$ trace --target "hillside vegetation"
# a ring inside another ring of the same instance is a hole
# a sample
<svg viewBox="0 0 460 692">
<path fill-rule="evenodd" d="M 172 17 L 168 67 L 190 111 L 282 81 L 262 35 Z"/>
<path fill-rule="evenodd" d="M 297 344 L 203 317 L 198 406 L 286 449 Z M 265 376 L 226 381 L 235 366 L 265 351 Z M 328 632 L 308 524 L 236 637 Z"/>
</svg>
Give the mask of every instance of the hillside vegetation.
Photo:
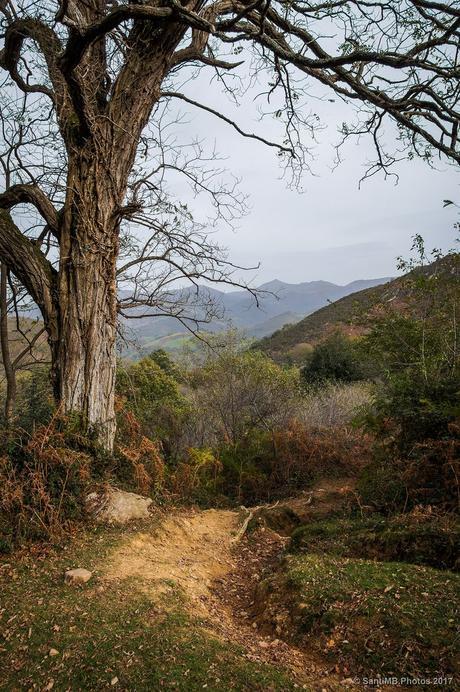
<svg viewBox="0 0 460 692">
<path fill-rule="evenodd" d="M 356 292 L 337 300 L 307 316 L 297 323 L 288 325 L 255 343 L 255 348 L 268 354 L 277 360 L 291 359 L 297 362 L 298 356 L 303 357 L 308 347 L 317 343 L 337 331 L 351 337 L 361 336 L 369 331 L 374 317 L 388 307 L 397 312 L 404 312 L 412 292 L 412 280 L 415 275 L 423 274 L 428 276 L 437 274 L 456 277 L 460 275 L 459 264 L 456 260 L 457 255 L 449 255 L 423 267 L 417 267 L 405 275 L 383 284 Z"/>
</svg>

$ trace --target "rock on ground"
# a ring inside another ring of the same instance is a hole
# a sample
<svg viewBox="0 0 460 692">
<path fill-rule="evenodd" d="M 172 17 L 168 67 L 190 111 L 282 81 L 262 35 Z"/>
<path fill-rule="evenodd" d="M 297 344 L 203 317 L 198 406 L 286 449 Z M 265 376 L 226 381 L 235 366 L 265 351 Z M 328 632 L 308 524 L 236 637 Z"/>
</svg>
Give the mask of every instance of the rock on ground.
<svg viewBox="0 0 460 692">
<path fill-rule="evenodd" d="M 76 585 L 86 583 L 91 578 L 92 574 L 89 570 L 82 568 L 78 568 L 76 569 L 68 570 L 65 574 L 65 583 L 67 584 Z"/>
<path fill-rule="evenodd" d="M 123 524 L 131 520 L 148 518 L 150 515 L 149 509 L 152 504 L 152 499 L 133 493 L 124 491 L 111 487 L 99 492 L 94 492 L 89 494 L 86 499 L 87 507 L 89 511 L 95 518 L 98 522 L 107 523 L 116 523 Z"/>
</svg>

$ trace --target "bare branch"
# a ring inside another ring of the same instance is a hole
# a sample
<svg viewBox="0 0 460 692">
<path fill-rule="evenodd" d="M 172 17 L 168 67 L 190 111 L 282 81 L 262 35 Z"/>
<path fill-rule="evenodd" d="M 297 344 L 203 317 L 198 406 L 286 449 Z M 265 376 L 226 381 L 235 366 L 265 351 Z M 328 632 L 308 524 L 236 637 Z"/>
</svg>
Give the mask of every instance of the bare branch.
<svg viewBox="0 0 460 692">
<path fill-rule="evenodd" d="M 23 235 L 11 218 L 10 214 L 4 210 L 0 210 L 0 258 L 10 269 L 26 288 L 42 312 L 47 328 L 52 328 L 52 323 L 55 318 L 55 305 L 56 273 L 51 264 L 33 242 Z"/>
<path fill-rule="evenodd" d="M 246 138 L 250 138 L 261 142 L 267 146 L 272 147 L 284 152 L 288 153 L 295 158 L 295 151 L 291 148 L 275 142 L 273 142 L 253 133 L 248 133 L 243 130 L 232 120 L 220 112 L 212 108 L 194 100 L 178 92 L 165 91 L 161 93 L 161 97 L 166 98 L 177 98 L 211 114 L 230 125 L 234 129 L 242 136 Z"/>
<path fill-rule="evenodd" d="M 54 235 L 58 238 L 58 229 L 59 227 L 58 214 L 52 203 L 39 187 L 35 185 L 18 184 L 10 187 L 6 192 L 0 194 L 0 208 L 5 209 L 10 209 L 18 204 L 24 203 L 31 204 L 37 209 Z"/>
</svg>

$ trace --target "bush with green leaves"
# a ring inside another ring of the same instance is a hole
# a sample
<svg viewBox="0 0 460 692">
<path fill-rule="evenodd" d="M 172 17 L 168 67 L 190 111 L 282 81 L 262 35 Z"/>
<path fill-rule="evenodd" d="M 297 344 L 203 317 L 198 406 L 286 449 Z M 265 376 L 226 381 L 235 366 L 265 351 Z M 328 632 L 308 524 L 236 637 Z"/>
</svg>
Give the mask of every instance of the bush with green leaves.
<svg viewBox="0 0 460 692">
<path fill-rule="evenodd" d="M 164 349 L 157 349 L 149 354 L 148 358 L 154 362 L 167 374 L 172 377 L 177 381 L 181 381 L 182 377 L 179 366 Z"/>
<path fill-rule="evenodd" d="M 282 368 L 264 354 L 256 351 L 240 351 L 231 345 L 222 352 L 210 355 L 205 363 L 193 373 L 190 379 L 189 397 L 200 420 L 195 422 L 197 431 L 201 429 L 208 444 L 227 442 L 236 444 L 246 439 L 258 430 L 271 432 L 277 428 L 285 426 L 297 409 L 299 398 L 299 381 L 297 368 Z"/>
<path fill-rule="evenodd" d="M 386 494 L 392 489 L 388 501 L 389 506 L 395 502 L 395 483 L 399 488 L 400 501 L 406 509 L 416 502 L 441 504 L 458 509 L 460 467 L 457 450 L 460 445 L 460 324 L 458 318 L 460 311 L 460 257 L 453 254 L 436 260 L 433 264 L 425 267 L 423 243 L 416 237 L 416 247 L 421 255 L 417 267 L 412 263 L 401 265 L 410 270 L 398 310 L 390 306 L 383 307 L 379 316 L 375 317 L 369 334 L 363 338 L 361 346 L 374 361 L 380 363 L 381 375 L 372 406 L 364 418 L 364 424 L 375 434 L 379 444 L 374 468 L 363 485 L 365 500 L 375 504 L 373 497 L 379 496 L 381 505 Z M 380 486 L 376 487 L 376 478 L 381 478 Z"/>
<path fill-rule="evenodd" d="M 133 413 L 141 425 L 142 433 L 152 439 L 160 440 L 166 453 L 171 455 L 175 449 L 184 417 L 188 410 L 188 404 L 180 390 L 178 381 L 163 367 L 158 364 L 155 359 L 147 357 L 136 363 L 124 365 L 120 364 L 117 375 L 117 393 L 125 402 L 127 409 Z M 124 415 L 122 406 L 121 415 Z"/>
<path fill-rule="evenodd" d="M 460 417 L 460 324 L 458 318 L 460 307 L 460 259 L 458 255 L 449 255 L 428 266 L 421 265 L 413 268 L 407 279 L 403 308 L 397 311 L 389 308 L 373 321 L 372 329 L 362 341 L 362 347 L 372 359 L 381 364 L 381 385 L 377 390 L 373 412 L 367 421 L 379 435 L 385 436 L 388 431 L 395 438 L 399 450 L 403 455 L 409 452 L 414 443 L 429 439 L 443 439 L 451 435 L 451 424 Z M 423 246 L 418 245 L 419 252 L 423 261 Z"/>
<path fill-rule="evenodd" d="M 363 379 L 363 371 L 356 352 L 353 342 L 342 334 L 338 332 L 333 334 L 314 347 L 301 369 L 301 375 L 302 381 L 306 386 L 323 384 L 328 381 L 345 382 L 353 382 Z"/>
<path fill-rule="evenodd" d="M 256 351 L 244 351 L 229 338 L 229 342 L 223 349 L 210 351 L 206 360 L 190 374 L 185 392 L 190 405 L 190 414 L 184 419 L 180 438 L 182 464 L 190 465 L 189 475 L 193 472 L 194 464 L 189 459 L 189 449 L 207 448 L 212 450 L 220 465 L 217 479 L 213 476 L 208 490 L 213 496 L 226 497 L 232 501 L 250 503 L 269 499 L 273 494 L 287 492 L 288 485 L 282 481 L 275 471 L 279 465 L 274 442 L 277 431 L 287 429 L 291 420 L 295 418 L 301 407 L 302 400 L 297 368 L 282 368 L 264 354 Z M 195 497 L 203 500 L 205 493 L 203 489 L 207 482 L 205 474 L 200 474 L 197 479 L 203 478 L 202 489 L 195 488 Z M 186 478 L 185 467 L 181 466 L 181 478 Z M 217 466 L 212 466 L 213 475 Z"/>
</svg>

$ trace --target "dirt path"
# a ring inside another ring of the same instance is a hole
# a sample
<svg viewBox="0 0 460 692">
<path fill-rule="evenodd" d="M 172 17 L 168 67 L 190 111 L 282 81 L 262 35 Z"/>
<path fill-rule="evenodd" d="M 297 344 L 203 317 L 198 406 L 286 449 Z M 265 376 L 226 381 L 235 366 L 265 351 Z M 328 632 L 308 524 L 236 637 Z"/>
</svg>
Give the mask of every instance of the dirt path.
<svg viewBox="0 0 460 692">
<path fill-rule="evenodd" d="M 270 570 L 274 569 L 286 544 L 287 539 L 264 525 L 234 542 L 244 517 L 239 512 L 224 510 L 178 510 L 173 514 L 168 514 L 157 530 L 132 534 L 114 551 L 104 571 L 107 581 L 135 578 L 139 588 L 153 599 L 179 588 L 192 615 L 197 616 L 206 628 L 221 639 L 241 645 L 248 660 L 267 662 L 290 670 L 301 687 L 312 690 L 330 690 L 343 689 L 339 676 L 322 661 L 281 640 L 276 633 L 259 631 L 254 604 L 254 595 L 257 584 Z M 340 496 L 342 487 L 348 487 L 342 482 L 336 482 L 293 501 L 296 513 L 304 510 L 304 516 L 321 516 L 333 497 Z"/>
<path fill-rule="evenodd" d="M 238 528 L 239 520 L 237 512 L 221 510 L 181 510 L 165 518 L 158 531 L 150 533 L 141 532 L 129 537 L 114 553 L 107 567 L 105 576 L 109 580 L 133 577 L 137 578 L 142 589 L 151 595 L 165 593 L 172 587 L 179 587 L 186 597 L 194 611 L 202 615 L 208 615 L 207 601 L 210 597 L 212 583 L 218 578 L 230 572 L 235 564 L 231 553 L 232 539 Z"/>
</svg>

